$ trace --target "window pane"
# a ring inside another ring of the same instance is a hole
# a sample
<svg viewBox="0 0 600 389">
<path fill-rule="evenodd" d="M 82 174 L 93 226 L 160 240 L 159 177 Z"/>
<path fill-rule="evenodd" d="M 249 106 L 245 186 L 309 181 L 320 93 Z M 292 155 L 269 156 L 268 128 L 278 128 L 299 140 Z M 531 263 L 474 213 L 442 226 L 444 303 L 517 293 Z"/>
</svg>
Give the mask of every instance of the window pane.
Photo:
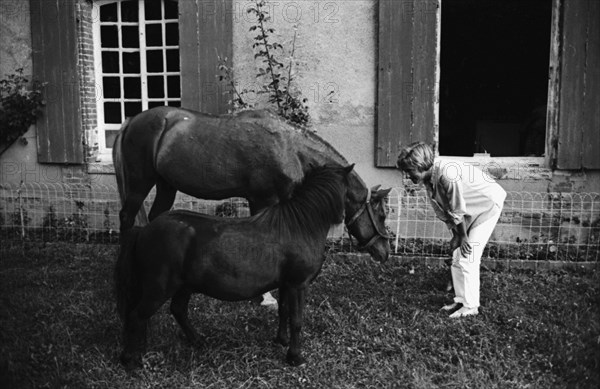
<svg viewBox="0 0 600 389">
<path fill-rule="evenodd" d="M 105 47 L 114 48 L 118 47 L 118 33 L 117 26 L 101 26 L 101 47 Z"/>
<path fill-rule="evenodd" d="M 164 102 L 160 101 L 151 101 L 148 103 L 148 107 L 151 108 L 157 107 L 159 106 L 163 106 L 165 105 Z"/>
<path fill-rule="evenodd" d="M 139 13 L 138 8 L 138 1 L 136 0 L 134 1 L 125 1 L 121 3 L 121 20 L 125 22 L 137 22 Z"/>
<path fill-rule="evenodd" d="M 107 148 L 112 148 L 114 144 L 115 139 L 119 132 L 118 130 L 106 130 L 105 133 L 105 143 Z"/>
<path fill-rule="evenodd" d="M 124 92 L 125 98 L 141 98 L 141 79 L 137 77 L 124 77 Z"/>
<path fill-rule="evenodd" d="M 142 105 L 141 101 L 139 102 L 125 102 L 125 117 L 132 117 L 141 112 L 142 110 Z"/>
<path fill-rule="evenodd" d="M 163 76 L 148 76 L 148 97 L 153 98 L 160 98 L 164 97 L 164 83 Z"/>
<path fill-rule="evenodd" d="M 140 73 L 140 56 L 139 52 L 133 52 L 129 53 L 125 52 L 123 54 L 123 73 Z"/>
<path fill-rule="evenodd" d="M 162 26 L 159 24 L 147 24 L 146 27 L 146 46 L 162 46 Z"/>
<path fill-rule="evenodd" d="M 169 103 L 168 101 L 168 106 L 175 107 L 181 107 L 181 102 L 179 101 L 170 101 Z"/>
<path fill-rule="evenodd" d="M 147 72 L 163 72 L 163 50 L 147 50 Z"/>
<path fill-rule="evenodd" d="M 110 52 L 102 51 L 102 71 L 105 73 L 119 73 L 119 56 L 118 52 Z"/>
<path fill-rule="evenodd" d="M 161 18 L 161 1 L 159 0 L 146 0 L 145 3 L 145 14 L 146 20 L 160 20 Z"/>
<path fill-rule="evenodd" d="M 103 95 L 102 93 L 103 98 L 120 98 L 120 81 L 119 77 L 103 77 Z"/>
<path fill-rule="evenodd" d="M 172 72 L 177 72 L 180 70 L 179 61 L 179 50 L 177 49 L 166 50 L 167 60 L 167 71 Z"/>
<path fill-rule="evenodd" d="M 178 24 L 176 23 L 169 23 L 167 24 L 166 25 L 166 44 L 169 45 L 178 45 L 179 43 L 179 35 Z"/>
<path fill-rule="evenodd" d="M 168 76 L 167 79 L 168 97 L 172 98 L 175 97 L 180 97 L 180 77 L 178 76 Z"/>
<path fill-rule="evenodd" d="M 178 5 L 177 1 L 169 0 L 165 0 L 164 4 L 165 10 L 165 19 L 178 19 Z"/>
<path fill-rule="evenodd" d="M 104 102 L 104 123 L 112 123 L 117 124 L 121 123 L 121 103 Z"/>
<path fill-rule="evenodd" d="M 100 7 L 100 21 L 105 22 L 116 22 L 117 20 L 117 3 L 111 3 L 113 4 L 108 4 Z"/>
<path fill-rule="evenodd" d="M 139 48 L 139 31 L 137 26 L 122 26 L 122 47 L 127 48 Z"/>
</svg>

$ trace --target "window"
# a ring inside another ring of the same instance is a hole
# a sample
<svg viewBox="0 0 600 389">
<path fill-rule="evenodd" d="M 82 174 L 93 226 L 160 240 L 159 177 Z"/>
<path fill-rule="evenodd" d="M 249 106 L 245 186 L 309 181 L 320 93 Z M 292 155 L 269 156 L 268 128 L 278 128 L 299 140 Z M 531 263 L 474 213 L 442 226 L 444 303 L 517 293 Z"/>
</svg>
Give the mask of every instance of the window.
<svg viewBox="0 0 600 389">
<path fill-rule="evenodd" d="M 495 157 L 525 156 L 540 157 L 544 155 L 546 142 L 546 123 L 552 8 L 552 0 L 443 0 L 442 4 L 441 21 L 441 36 L 439 130 L 439 155 L 460 156 L 472 156 L 476 153 L 488 153 Z"/>
<path fill-rule="evenodd" d="M 97 99 L 98 141 L 100 157 L 109 157 L 114 140 L 122 123 L 127 117 L 131 117 L 144 110 L 158 106 L 181 106 L 181 77 L 179 57 L 179 37 L 178 2 L 171 0 L 129 0 L 127 1 L 103 1 L 94 3 L 94 52 L 96 81 L 98 93 Z"/>
<path fill-rule="evenodd" d="M 553 0 L 520 1 L 516 0 L 379 0 L 378 89 L 376 140 L 376 167 L 393 167 L 400 149 L 414 141 L 423 141 L 432 144 L 440 155 L 471 158 L 486 151 L 499 162 L 508 163 L 528 156 L 528 163 L 563 169 L 591 168 L 600 165 L 600 157 L 586 141 L 597 128 L 597 108 L 599 99 L 589 99 L 599 79 L 590 64 L 597 63 L 599 45 L 593 44 L 599 35 L 596 20 L 600 10 L 600 2 Z"/>
</svg>

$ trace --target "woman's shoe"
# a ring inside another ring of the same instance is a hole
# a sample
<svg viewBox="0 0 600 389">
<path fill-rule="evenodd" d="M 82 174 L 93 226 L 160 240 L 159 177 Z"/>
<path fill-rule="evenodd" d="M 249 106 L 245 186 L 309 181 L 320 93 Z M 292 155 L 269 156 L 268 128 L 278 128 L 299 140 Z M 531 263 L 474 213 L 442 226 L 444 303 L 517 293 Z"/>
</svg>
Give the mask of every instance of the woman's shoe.
<svg viewBox="0 0 600 389">
<path fill-rule="evenodd" d="M 449 318 L 456 318 L 468 316 L 478 315 L 478 308 L 472 308 L 464 307 L 463 305 L 463 307 L 459 309 L 455 312 L 450 315 Z"/>
</svg>

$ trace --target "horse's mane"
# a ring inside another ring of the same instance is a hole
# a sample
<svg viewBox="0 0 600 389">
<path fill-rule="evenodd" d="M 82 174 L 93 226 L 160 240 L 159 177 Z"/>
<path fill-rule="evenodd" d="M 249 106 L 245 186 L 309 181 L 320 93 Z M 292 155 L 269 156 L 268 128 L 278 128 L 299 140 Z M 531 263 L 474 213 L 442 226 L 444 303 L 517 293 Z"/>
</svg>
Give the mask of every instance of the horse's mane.
<svg viewBox="0 0 600 389">
<path fill-rule="evenodd" d="M 254 216 L 254 220 L 259 223 L 266 223 L 281 234 L 292 235 L 317 233 L 323 228 L 327 228 L 334 223 L 341 222 L 344 209 L 344 200 L 346 185 L 346 173 L 343 167 L 322 166 L 311 169 L 305 176 L 302 182 L 296 186 L 291 197 L 286 201 L 267 208 L 260 213 Z"/>
</svg>

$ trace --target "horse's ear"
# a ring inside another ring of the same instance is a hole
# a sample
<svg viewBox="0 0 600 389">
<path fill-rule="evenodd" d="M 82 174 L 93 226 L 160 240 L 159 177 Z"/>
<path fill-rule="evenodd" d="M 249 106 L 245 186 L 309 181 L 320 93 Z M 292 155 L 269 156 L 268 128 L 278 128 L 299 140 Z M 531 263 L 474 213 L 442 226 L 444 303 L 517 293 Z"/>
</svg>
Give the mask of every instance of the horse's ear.
<svg viewBox="0 0 600 389">
<path fill-rule="evenodd" d="M 346 175 L 350 173 L 353 169 L 355 165 L 354 163 L 350 165 L 348 165 L 348 166 L 344 168 L 344 171 Z"/>
<path fill-rule="evenodd" d="M 389 189 L 385 189 L 377 190 L 378 191 L 374 192 L 373 197 L 379 198 L 383 198 L 387 197 L 390 192 L 392 188 L 387 188 Z"/>
</svg>

